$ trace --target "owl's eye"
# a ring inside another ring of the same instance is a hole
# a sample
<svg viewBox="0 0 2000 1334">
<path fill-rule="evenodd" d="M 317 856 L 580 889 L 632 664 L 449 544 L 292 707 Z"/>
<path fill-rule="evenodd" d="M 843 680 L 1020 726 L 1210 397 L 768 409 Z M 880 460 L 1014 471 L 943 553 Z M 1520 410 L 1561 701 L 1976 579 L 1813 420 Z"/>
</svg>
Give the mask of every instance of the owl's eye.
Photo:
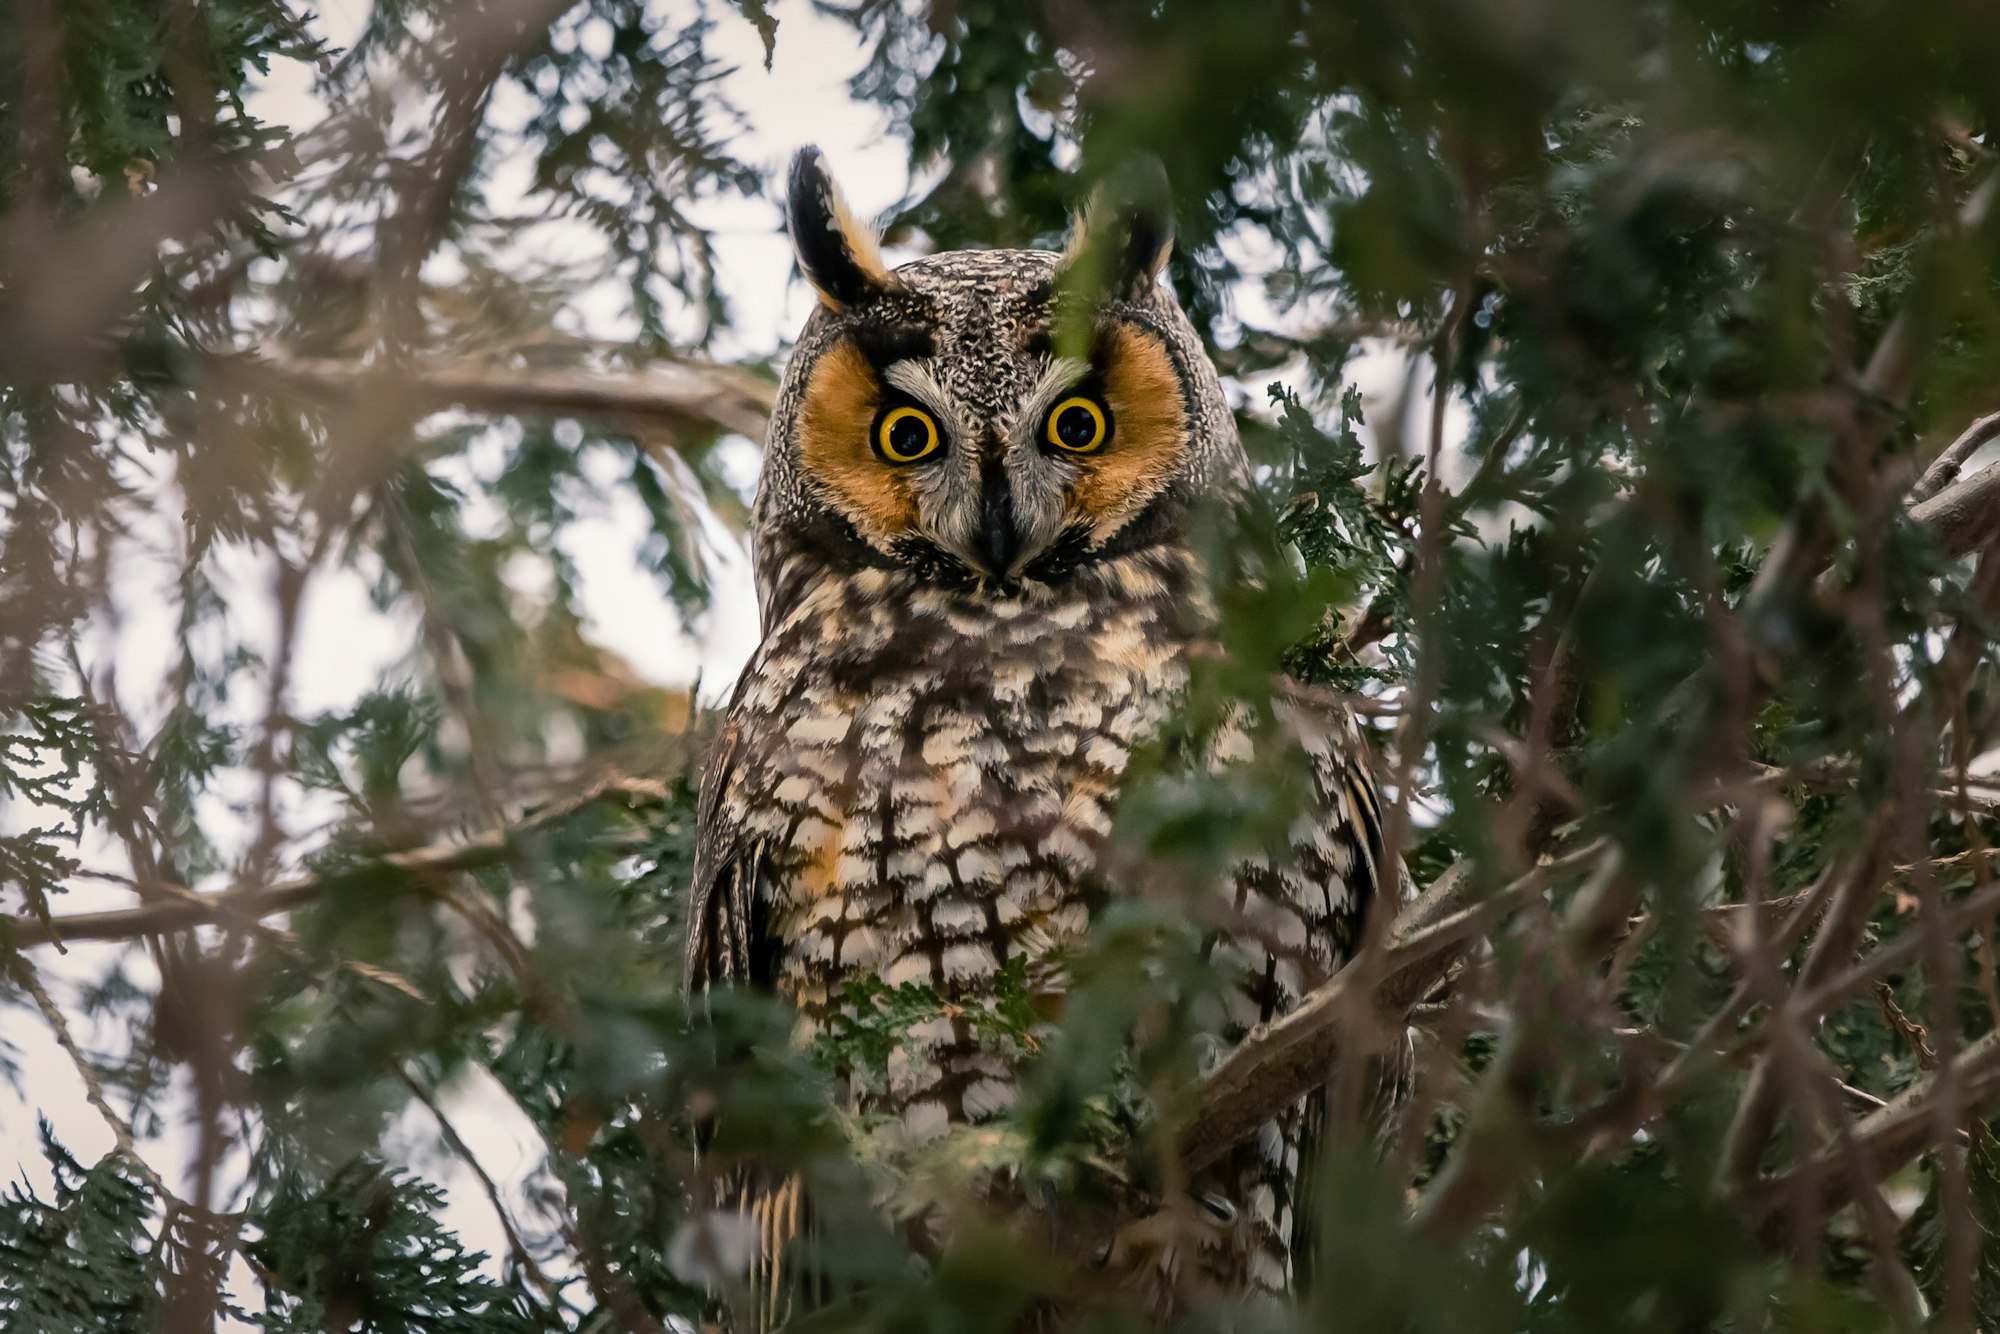
<svg viewBox="0 0 2000 1334">
<path fill-rule="evenodd" d="M 1065 452 L 1082 454 L 1093 452 L 1103 446 L 1109 436 L 1109 424 L 1104 410 L 1089 398 L 1074 396 L 1059 402 L 1048 416 L 1045 435 L 1049 444 Z"/>
<path fill-rule="evenodd" d="M 920 409 L 908 406 L 899 406 L 884 414 L 878 421 L 874 435 L 874 445 L 877 452 L 886 462 L 898 465 L 913 463 L 935 452 L 940 444 L 940 433 L 932 417 Z"/>
</svg>

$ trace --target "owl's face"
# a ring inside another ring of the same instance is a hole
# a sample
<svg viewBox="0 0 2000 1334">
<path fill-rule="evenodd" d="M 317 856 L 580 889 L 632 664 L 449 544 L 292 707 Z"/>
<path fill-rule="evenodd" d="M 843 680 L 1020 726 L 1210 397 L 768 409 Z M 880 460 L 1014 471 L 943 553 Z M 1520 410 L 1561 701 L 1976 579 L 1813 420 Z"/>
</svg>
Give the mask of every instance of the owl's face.
<svg viewBox="0 0 2000 1334">
<path fill-rule="evenodd" d="M 1158 281 L 1169 238 L 1158 220 L 1132 213 L 1080 237 L 1066 253 L 1013 250 L 953 252 L 886 271 L 868 234 L 853 223 L 813 149 L 805 151 L 792 168 L 790 221 L 802 268 L 822 297 L 791 362 L 775 411 L 758 514 L 760 565 L 775 546 L 833 565 L 901 568 L 928 582 L 996 592 L 1065 581 L 1089 564 L 1180 540 L 1189 502 L 1220 476 L 1241 473 L 1241 453 L 1214 371 L 1183 314 Z M 1086 285 L 1072 266 L 1085 264 L 1104 277 Z M 1067 356 L 1057 346 L 1059 325 L 1076 345 Z"/>
</svg>

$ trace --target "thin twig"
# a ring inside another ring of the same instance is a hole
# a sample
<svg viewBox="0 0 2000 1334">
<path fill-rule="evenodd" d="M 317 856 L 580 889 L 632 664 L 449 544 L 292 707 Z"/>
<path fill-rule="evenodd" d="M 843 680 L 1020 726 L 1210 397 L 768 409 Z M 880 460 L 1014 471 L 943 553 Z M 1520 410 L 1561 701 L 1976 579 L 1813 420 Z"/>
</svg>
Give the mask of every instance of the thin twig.
<svg viewBox="0 0 2000 1334">
<path fill-rule="evenodd" d="M 559 1292 L 534 1259 L 500 1192 L 499 1186 L 457 1130 L 430 1090 L 399 1063 L 395 1070 L 400 1083 L 430 1112 L 446 1144 L 472 1172 L 480 1183 L 507 1240 L 510 1253 L 515 1263 L 534 1285 L 553 1302 L 559 1301 Z"/>
<path fill-rule="evenodd" d="M 179 1203 L 160 1176 L 147 1162 L 138 1149 L 130 1125 L 111 1105 L 96 1070 L 77 1044 L 61 1009 L 53 1001 L 25 956 L 15 954 L 8 960 L 7 969 L 10 977 L 31 997 L 49 1025 L 58 1044 L 70 1061 L 84 1084 L 87 1099 L 111 1131 L 117 1150 L 162 1200 L 173 1207 Z"/>
</svg>

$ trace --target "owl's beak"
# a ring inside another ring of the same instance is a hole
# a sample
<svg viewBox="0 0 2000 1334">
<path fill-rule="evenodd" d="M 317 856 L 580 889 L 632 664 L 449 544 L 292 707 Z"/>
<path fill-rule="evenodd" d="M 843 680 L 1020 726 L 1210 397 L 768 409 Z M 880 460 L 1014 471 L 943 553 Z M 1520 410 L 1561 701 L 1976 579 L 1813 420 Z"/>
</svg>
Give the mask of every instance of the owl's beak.
<svg viewBox="0 0 2000 1334">
<path fill-rule="evenodd" d="M 988 573 L 1001 580 L 1009 576 L 1022 548 L 1023 537 L 1019 529 L 1011 488 L 1004 467 L 998 458 L 989 457 L 982 466 L 981 511 L 977 544 L 978 552 Z"/>
</svg>

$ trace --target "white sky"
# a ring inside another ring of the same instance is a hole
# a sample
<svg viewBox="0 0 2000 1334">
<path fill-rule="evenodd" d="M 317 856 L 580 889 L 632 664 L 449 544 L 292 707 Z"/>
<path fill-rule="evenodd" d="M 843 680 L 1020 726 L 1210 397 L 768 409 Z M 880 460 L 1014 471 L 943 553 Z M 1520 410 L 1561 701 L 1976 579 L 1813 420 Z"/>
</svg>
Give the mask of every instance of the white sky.
<svg viewBox="0 0 2000 1334">
<path fill-rule="evenodd" d="M 726 5 L 719 5 L 711 50 L 736 67 L 724 86 L 749 127 L 735 147 L 739 156 L 766 169 L 772 198 L 710 207 L 724 286 L 737 314 L 728 351 L 770 352 L 794 334 L 811 308 L 811 291 L 794 279 L 774 197 L 784 164 L 803 143 L 820 144 L 859 214 L 878 215 L 906 193 L 906 145 L 879 110 L 850 99 L 845 85 L 864 57 L 850 29 L 814 13 L 805 0 L 778 0 L 771 9 L 781 22 L 773 68 L 766 72 L 758 35 Z M 714 609 L 692 625 L 683 625 L 637 557 L 648 522 L 634 497 L 608 486 L 601 514 L 565 540 L 579 572 L 588 633 L 657 684 L 687 683 L 699 673 L 711 700 L 726 690 L 754 645 L 756 617 L 746 555 L 732 535 L 712 524 Z M 327 571 L 311 583 L 303 608 L 291 707 L 304 716 L 350 704 L 408 651 L 415 628 L 374 611 L 358 574 Z M 0 1087 L 1 1165 L 43 1192 L 49 1180 L 35 1147 L 35 1117 L 46 1116 L 72 1151 L 89 1162 L 112 1144 L 72 1067 L 30 1011 L 4 1011 L 4 1038 L 18 1053 L 26 1077 L 20 1091 Z M 171 599 L 160 595 L 172 565 L 134 553 L 119 591 L 121 621 L 112 645 L 126 702 L 142 719 L 157 712 L 156 682 L 173 651 Z M 446 1091 L 453 1120 L 524 1220 L 536 1217 L 522 1189 L 540 1160 L 537 1137 L 501 1094 L 475 1084 Z M 497 1255 L 505 1250 L 497 1224 L 470 1173 L 439 1151 L 431 1122 L 421 1112 L 409 1118 L 404 1138 L 411 1161 L 451 1195 L 446 1222 L 469 1244 Z M 237 630 L 253 641 L 270 639 L 269 570 L 244 557 L 225 565 Z M 320 114 L 307 69 L 279 65 L 252 107 L 269 120 L 303 129 Z M 64 955 L 38 950 L 35 960 L 61 1000 L 77 983 L 103 976 L 120 947 L 83 945 Z M 322 0 L 319 24 L 335 45 L 346 46 L 366 14 L 366 0 Z M 1402 373 L 1396 356 L 1364 357 L 1351 371 L 1377 403 L 1399 391 Z M 184 1128 L 175 1124 L 147 1156 L 173 1183 L 188 1157 Z M 63 912 L 126 904 L 123 890 L 82 886 L 64 898 Z M 87 1046 L 116 1049 L 120 1033 L 79 1031 Z M 658 0 L 663 23 L 687 12 L 686 0 Z M 262 699 L 231 701 L 247 722 L 261 711 Z M 223 828 L 244 826 L 220 803 L 209 814 Z M 140 955 L 131 969 L 142 985 L 152 981 L 150 967 Z M 1264 315 L 1254 290 L 1238 294 L 1250 314 Z M 741 447 L 747 486 L 757 460 L 753 447 Z M 116 867 L 115 849 L 86 850 Z M 616 336 L 614 321 L 583 331 Z M 558 250 L 566 240 L 552 227 L 548 244 Z M 291 808 L 294 829 L 312 813 Z M 9 826 L 23 822 L 15 811 L 0 816 Z"/>
</svg>

